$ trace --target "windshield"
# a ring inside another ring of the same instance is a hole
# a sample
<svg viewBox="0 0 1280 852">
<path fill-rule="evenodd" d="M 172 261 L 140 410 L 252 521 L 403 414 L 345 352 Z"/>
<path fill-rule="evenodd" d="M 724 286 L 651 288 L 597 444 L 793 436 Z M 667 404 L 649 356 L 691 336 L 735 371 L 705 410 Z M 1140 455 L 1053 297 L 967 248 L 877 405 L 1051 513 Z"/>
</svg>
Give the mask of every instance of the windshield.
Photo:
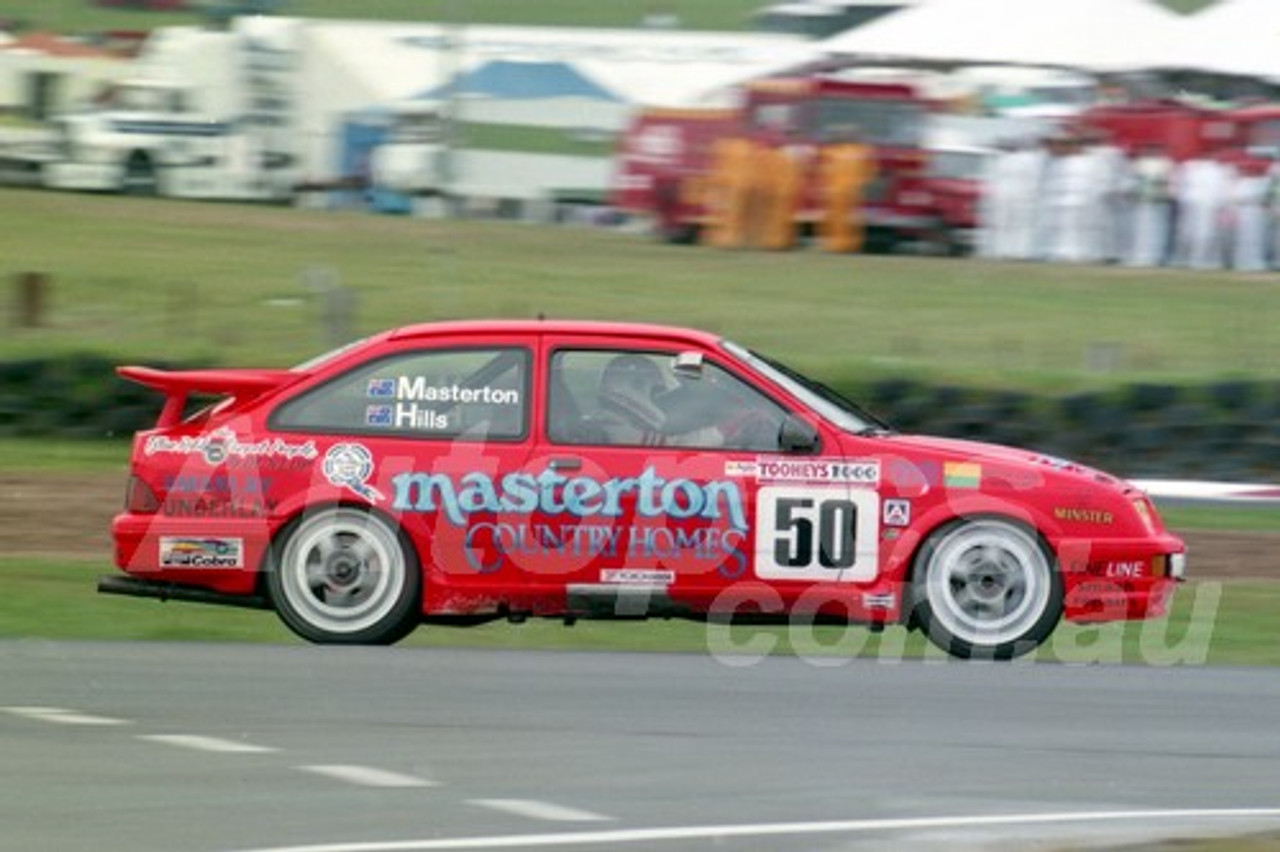
<svg viewBox="0 0 1280 852">
<path fill-rule="evenodd" d="M 832 133 L 842 128 L 854 128 L 862 139 L 872 144 L 899 147 L 919 147 L 927 119 L 927 112 L 924 105 L 916 101 L 884 99 L 821 98 L 817 101 L 813 131 L 821 138 L 826 138 Z"/>
<path fill-rule="evenodd" d="M 845 431 L 860 435 L 881 434 L 891 431 L 888 425 L 830 387 L 805 376 L 774 360 L 730 341 L 722 341 L 722 347 L 733 356 L 767 377 L 798 399 L 808 408 Z"/>
<path fill-rule="evenodd" d="M 939 178 L 959 180 L 982 180 L 987 155 L 980 151 L 936 150 L 930 153 L 928 171 L 931 176 Z"/>
<path fill-rule="evenodd" d="M 1280 149 L 1280 118 L 1256 122 L 1250 132 L 1249 143 L 1254 146 L 1268 148 Z"/>
</svg>

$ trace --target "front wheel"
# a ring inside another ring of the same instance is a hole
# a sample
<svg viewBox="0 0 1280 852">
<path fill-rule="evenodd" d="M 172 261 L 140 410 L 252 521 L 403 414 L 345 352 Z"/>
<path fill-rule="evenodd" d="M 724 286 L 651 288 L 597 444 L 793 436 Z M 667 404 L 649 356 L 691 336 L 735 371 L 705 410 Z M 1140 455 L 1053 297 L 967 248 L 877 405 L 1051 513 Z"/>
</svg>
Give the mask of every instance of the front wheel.
<svg viewBox="0 0 1280 852">
<path fill-rule="evenodd" d="M 311 642 L 341 644 L 390 644 L 404 637 L 416 627 L 420 616 L 421 572 L 412 549 L 405 546 L 398 531 L 377 514 L 346 507 L 335 507 L 307 515 L 287 532 L 272 558 L 267 577 L 268 588 L 280 619 L 294 632 Z"/>
<path fill-rule="evenodd" d="M 960 658 L 1009 659 L 1030 652 L 1049 636 L 1062 616 L 1064 591 L 1062 580 L 1049 553 L 1033 531 L 1005 519 L 986 518 L 957 521 L 942 528 L 926 541 L 917 557 L 912 587 L 916 618 L 934 645 Z"/>
</svg>

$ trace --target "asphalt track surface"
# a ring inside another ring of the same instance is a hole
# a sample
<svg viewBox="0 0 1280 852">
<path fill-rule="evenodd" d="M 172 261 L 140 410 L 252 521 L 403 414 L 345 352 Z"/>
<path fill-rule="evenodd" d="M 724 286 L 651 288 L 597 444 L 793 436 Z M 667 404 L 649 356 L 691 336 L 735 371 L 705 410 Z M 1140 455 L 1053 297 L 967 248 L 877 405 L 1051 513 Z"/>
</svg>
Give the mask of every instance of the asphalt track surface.
<svg viewBox="0 0 1280 852">
<path fill-rule="evenodd" d="M 127 643 L 71 643 L 17 640 L 0 644 L 0 850 L 363 850 L 494 849 L 675 850 L 1048 849 L 1179 835 L 1230 834 L 1280 828 L 1280 674 L 1272 670 L 854 661 L 836 668 L 781 656 L 735 666 L 710 656 L 688 655 Z"/>
</svg>

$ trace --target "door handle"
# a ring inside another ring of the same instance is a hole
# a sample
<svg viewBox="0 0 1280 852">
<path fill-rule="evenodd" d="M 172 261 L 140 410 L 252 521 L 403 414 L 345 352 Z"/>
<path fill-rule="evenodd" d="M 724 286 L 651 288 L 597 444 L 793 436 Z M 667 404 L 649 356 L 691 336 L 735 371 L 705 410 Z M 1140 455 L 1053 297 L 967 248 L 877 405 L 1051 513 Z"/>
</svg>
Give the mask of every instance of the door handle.
<svg viewBox="0 0 1280 852">
<path fill-rule="evenodd" d="M 562 470 L 579 470 L 582 466 L 582 459 L 574 457 L 562 457 L 560 458 L 554 458 L 549 461 L 548 466 L 551 470 L 561 471 Z"/>
</svg>

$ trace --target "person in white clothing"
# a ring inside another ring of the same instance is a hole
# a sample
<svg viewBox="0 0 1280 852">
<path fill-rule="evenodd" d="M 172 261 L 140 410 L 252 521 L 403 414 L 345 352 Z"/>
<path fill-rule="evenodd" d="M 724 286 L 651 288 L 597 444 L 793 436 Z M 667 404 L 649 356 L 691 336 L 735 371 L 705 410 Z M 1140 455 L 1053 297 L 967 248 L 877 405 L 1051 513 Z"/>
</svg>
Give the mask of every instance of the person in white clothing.
<svg viewBox="0 0 1280 852">
<path fill-rule="evenodd" d="M 1280 155 L 1276 155 L 1269 172 L 1268 207 L 1270 218 L 1270 264 L 1272 268 L 1280 269 Z"/>
<path fill-rule="evenodd" d="M 1177 222 L 1177 261 L 1179 265 L 1201 270 L 1222 268 L 1224 263 L 1223 242 L 1223 215 L 1229 192 L 1229 169 L 1221 162 L 1206 154 L 1183 162 L 1176 175 Z"/>
<path fill-rule="evenodd" d="M 1127 241 L 1130 222 L 1128 212 L 1128 160 L 1124 150 L 1112 142 L 1105 132 L 1095 130 L 1087 134 L 1085 151 L 1090 161 L 1088 184 L 1090 210 L 1088 220 L 1086 256 L 1091 261 L 1115 262 L 1120 259 Z"/>
<path fill-rule="evenodd" d="M 978 254 L 983 257 L 997 259 L 1005 257 L 1008 239 L 1006 232 L 1009 221 L 1009 182 L 1007 178 L 1010 150 L 1008 142 L 1001 142 L 994 151 L 987 155 L 983 163 L 982 190 L 979 202 L 980 232 L 978 236 Z"/>
<path fill-rule="evenodd" d="M 1055 147 L 1055 155 L 1049 167 L 1045 187 L 1047 213 L 1049 217 L 1047 256 L 1052 261 L 1079 263 L 1093 260 L 1090 216 L 1095 207 L 1097 184 L 1094 167 L 1095 161 L 1086 151 L 1077 137 L 1059 139 Z"/>
<path fill-rule="evenodd" d="M 1040 259 L 1041 255 L 1040 239 L 1043 187 L 1047 157 L 1040 140 L 1026 139 L 1021 141 L 1009 157 L 1007 177 L 1010 183 L 1008 203 L 1010 216 L 1007 246 L 1007 256 L 1018 260 Z"/>
<path fill-rule="evenodd" d="M 1270 232 L 1269 213 L 1267 209 L 1270 181 L 1267 162 L 1258 160 L 1246 160 L 1236 167 L 1230 193 L 1232 232 L 1231 265 L 1233 269 L 1250 272 L 1259 272 L 1267 269 L 1268 261 L 1267 255 Z"/>
<path fill-rule="evenodd" d="M 1150 144 L 1141 148 L 1132 165 L 1132 221 L 1126 264 L 1135 267 L 1162 266 L 1167 260 L 1172 220 L 1172 184 L 1174 164 L 1158 145 Z"/>
</svg>

